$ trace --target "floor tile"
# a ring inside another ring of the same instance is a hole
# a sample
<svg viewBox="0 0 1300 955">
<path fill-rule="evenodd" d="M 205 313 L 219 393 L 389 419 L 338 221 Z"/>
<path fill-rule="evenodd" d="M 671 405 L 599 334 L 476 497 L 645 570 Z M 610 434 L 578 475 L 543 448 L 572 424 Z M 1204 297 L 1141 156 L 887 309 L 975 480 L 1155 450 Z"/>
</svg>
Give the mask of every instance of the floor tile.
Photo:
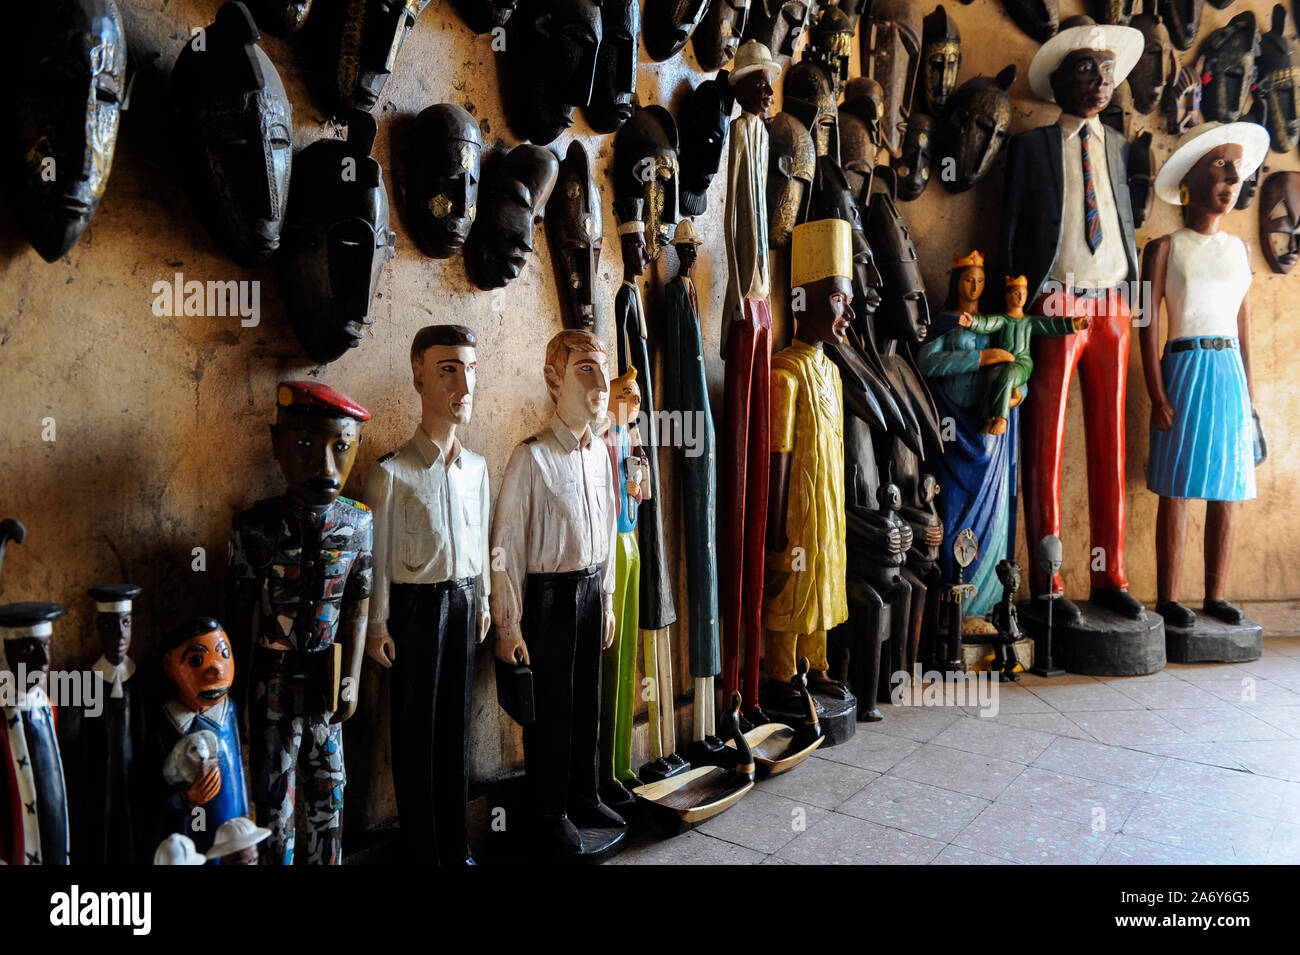
<svg viewBox="0 0 1300 955">
<path fill-rule="evenodd" d="M 1096 831 L 1118 831 L 1142 795 L 1140 790 L 1125 788 L 1071 774 L 1029 767 L 1002 792 L 995 804 L 1016 806 L 1091 827 Z"/>
<path fill-rule="evenodd" d="M 1208 709 L 1181 709 L 1159 710 L 1159 716 L 1183 731 L 1193 740 L 1211 742 L 1287 739 L 1288 733 L 1236 707 Z"/>
<path fill-rule="evenodd" d="M 839 807 L 839 812 L 944 842 L 948 842 L 989 804 L 987 800 L 891 776 L 881 776 Z"/>
<path fill-rule="evenodd" d="M 1027 864 L 1095 864 L 1103 854 L 1112 836 L 1111 832 L 1095 832 L 1090 826 L 996 802 L 986 809 L 953 840 L 953 844 L 978 851 L 1011 861 Z"/>
<path fill-rule="evenodd" d="M 1300 740 L 1232 742 L 1221 744 L 1226 754 L 1237 759 L 1246 770 L 1258 774 L 1300 782 Z"/>
<path fill-rule="evenodd" d="M 1069 712 L 1071 719 L 1100 742 L 1121 746 L 1146 743 L 1186 742 L 1191 740 L 1184 731 L 1152 711 L 1139 710 L 1135 711 L 1087 712 Z"/>
<path fill-rule="evenodd" d="M 1167 668 L 1149 674 L 1130 676 L 1097 677 L 1096 679 L 1100 682 L 1121 690 L 1125 686 L 1141 686 L 1180 682 L 1176 676 Z"/>
<path fill-rule="evenodd" d="M 884 718 L 881 722 L 872 725 L 874 730 L 887 735 L 898 736 L 924 742 L 932 739 L 958 719 L 967 719 L 966 715 L 960 708 L 954 707 L 935 708 L 893 707 L 886 709 L 882 707 Z"/>
<path fill-rule="evenodd" d="M 1275 822 L 1258 817 L 1204 806 L 1153 793 L 1146 793 L 1126 820 L 1123 832 L 1150 841 L 1185 849 L 1226 862 L 1249 864 L 1264 861 L 1268 853 Z"/>
<path fill-rule="evenodd" d="M 1158 710 L 1171 709 L 1184 709 L 1197 707 L 1220 708 L 1229 702 L 1209 692 L 1200 686 L 1175 679 L 1165 681 L 1141 683 L 1133 682 L 1108 684 L 1140 704 L 1145 708 Z"/>
<path fill-rule="evenodd" d="M 886 772 L 899 761 L 919 747 L 921 743 L 915 740 L 881 733 L 876 730 L 880 723 L 872 724 L 861 723 L 850 740 L 834 747 L 821 747 L 814 754 L 818 758 L 880 773 Z"/>
<path fill-rule="evenodd" d="M 932 743 L 928 743 L 902 760 L 886 774 L 987 799 L 993 799 L 1024 769 L 1022 765 L 993 757 L 967 753 Z"/>
<path fill-rule="evenodd" d="M 970 849 L 948 844 L 930 864 L 935 865 L 1013 865 L 1018 864 L 1008 859 L 1000 858 Z"/>
<path fill-rule="evenodd" d="M 1145 790 L 1163 761 L 1157 756 L 1099 743 L 1062 738 L 1058 738 L 1033 763 L 1038 768 L 1063 772 L 1124 787 Z"/>
<path fill-rule="evenodd" d="M 1207 865 L 1218 864 L 1221 860 L 1187 849 L 1168 845 L 1136 837 L 1124 832 L 1118 832 L 1099 861 L 1100 865 Z"/>
<path fill-rule="evenodd" d="M 1063 712 L 1141 710 L 1144 706 L 1108 684 L 1093 681 L 1087 684 L 1061 685 L 1053 684 L 1031 688 L 1036 695 L 1054 709 Z"/>
<path fill-rule="evenodd" d="M 824 809 L 834 809 L 877 777 L 878 773 L 823 759 L 809 758 L 794 770 L 758 781 L 756 789 L 766 793 L 784 796 L 798 802 L 803 801 Z"/>
<path fill-rule="evenodd" d="M 1227 752 L 1224 743 L 1184 742 L 1168 744 L 1132 744 L 1127 748 L 1159 756 L 1167 756 L 1184 761 L 1222 767 L 1227 769 L 1244 770 L 1245 766 L 1241 760 Z"/>
<path fill-rule="evenodd" d="M 699 829 L 702 833 L 764 853 L 774 853 L 805 829 L 812 828 L 829 815 L 827 811 L 805 802 L 799 802 L 756 789 L 752 790 L 730 809 L 700 824 Z"/>
<path fill-rule="evenodd" d="M 1291 865 L 1300 864 L 1300 825 L 1284 823 L 1279 823 L 1274 831 L 1268 855 L 1266 861 L 1270 864 L 1284 864 Z"/>
<path fill-rule="evenodd" d="M 1215 808 L 1275 819 L 1281 817 L 1283 797 L 1289 794 L 1289 784 L 1282 780 L 1214 766 L 1189 762 L 1170 758 L 1162 765 L 1150 783 L 1149 791 L 1162 795 Z"/>
<path fill-rule="evenodd" d="M 749 865 L 761 863 L 765 857 L 762 853 L 709 836 L 697 830 L 691 830 L 673 838 L 629 847 L 611 860 L 609 864 L 634 865 Z"/>
<path fill-rule="evenodd" d="M 963 707 L 967 715 L 985 719 L 994 719 L 1006 715 L 1026 713 L 1050 713 L 1055 712 L 1048 704 L 1028 689 L 1019 687 L 1011 688 L 1003 687 L 998 693 L 993 709 L 970 705 Z M 982 716 L 982 712 L 992 712 L 992 716 Z"/>
<path fill-rule="evenodd" d="M 1241 668 L 1254 675 L 1275 680 L 1284 680 L 1288 682 L 1300 681 L 1300 659 L 1281 655 L 1266 655 L 1257 660 L 1239 664 Z"/>
<path fill-rule="evenodd" d="M 1240 706 L 1248 710 L 1254 705 L 1300 707 L 1300 693 L 1284 684 L 1260 677 L 1246 675 L 1239 681 L 1200 684 L 1211 694 L 1232 704 Z"/>
<path fill-rule="evenodd" d="M 943 843 L 846 815 L 835 813 L 788 843 L 778 854 L 781 859 L 799 864 L 839 864 L 872 865 L 927 864 L 945 847 Z"/>
<path fill-rule="evenodd" d="M 1055 737 L 1048 734 L 1001 724 L 995 718 L 989 719 L 980 718 L 958 721 L 936 736 L 934 742 L 955 749 L 1027 764 L 1031 762 L 1047 748 Z"/>
<path fill-rule="evenodd" d="M 1292 738 L 1300 738 L 1300 706 L 1262 706 L 1242 705 L 1240 709 L 1252 716 L 1265 722 L 1281 730 Z"/>
<path fill-rule="evenodd" d="M 1059 736 L 1063 736 L 1092 741 L 1094 737 L 1063 714 L 1049 709 L 1047 713 L 1016 713 L 1000 715 L 994 719 L 999 724 Z"/>
</svg>

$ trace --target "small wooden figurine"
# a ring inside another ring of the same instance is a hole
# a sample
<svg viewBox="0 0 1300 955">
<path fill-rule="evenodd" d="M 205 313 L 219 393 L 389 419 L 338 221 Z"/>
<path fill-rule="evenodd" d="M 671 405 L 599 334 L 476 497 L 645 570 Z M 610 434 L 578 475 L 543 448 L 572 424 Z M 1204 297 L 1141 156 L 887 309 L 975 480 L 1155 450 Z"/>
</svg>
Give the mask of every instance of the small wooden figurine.
<svg viewBox="0 0 1300 955">
<path fill-rule="evenodd" d="M 999 673 L 999 680 L 1005 682 L 1018 682 L 1019 678 L 1015 671 L 1019 662 L 1015 644 L 1023 635 L 1019 626 L 1015 597 L 1021 583 L 1021 568 L 1014 561 L 1003 559 L 996 566 L 997 575 L 1004 588 L 1002 598 L 993 608 L 992 619 L 996 632 L 990 637 L 994 650 L 994 667 Z"/>
</svg>

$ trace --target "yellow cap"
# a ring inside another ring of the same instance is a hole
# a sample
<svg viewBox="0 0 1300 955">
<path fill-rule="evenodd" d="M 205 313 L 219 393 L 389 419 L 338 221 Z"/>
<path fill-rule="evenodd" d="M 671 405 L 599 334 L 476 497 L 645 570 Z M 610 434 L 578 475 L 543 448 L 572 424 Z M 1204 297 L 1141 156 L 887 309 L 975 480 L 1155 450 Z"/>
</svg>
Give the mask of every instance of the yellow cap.
<svg viewBox="0 0 1300 955">
<path fill-rule="evenodd" d="M 791 288 L 803 286 L 824 278 L 838 276 L 853 279 L 851 227 L 847 221 L 840 219 L 823 219 L 796 226 L 792 232 L 791 253 Z"/>
<path fill-rule="evenodd" d="M 1005 284 L 1007 288 L 1018 287 L 1023 287 L 1027 288 L 1027 278 L 1024 274 L 1017 276 L 1005 276 Z"/>
<path fill-rule="evenodd" d="M 984 255 L 977 250 L 974 250 L 964 256 L 954 252 L 952 266 L 953 270 L 975 267 L 984 268 Z"/>
</svg>

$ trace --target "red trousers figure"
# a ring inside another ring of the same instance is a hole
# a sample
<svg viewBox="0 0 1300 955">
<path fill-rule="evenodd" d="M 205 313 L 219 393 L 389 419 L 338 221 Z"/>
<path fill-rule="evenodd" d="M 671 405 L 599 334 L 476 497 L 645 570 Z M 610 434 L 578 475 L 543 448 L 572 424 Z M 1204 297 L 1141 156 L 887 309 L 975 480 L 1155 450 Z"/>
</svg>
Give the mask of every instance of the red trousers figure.
<svg viewBox="0 0 1300 955">
<path fill-rule="evenodd" d="M 723 700 L 728 700 L 734 690 L 740 689 L 745 712 L 757 707 L 762 625 L 763 585 L 766 555 L 765 537 L 770 461 L 769 430 L 770 382 L 772 349 L 771 314 L 768 300 L 743 299 L 744 323 L 737 322 L 728 331 L 725 359 L 724 417 L 720 442 L 718 543 L 720 574 L 719 588 L 723 658 Z M 744 630 L 744 681 L 740 680 L 740 641 L 742 622 Z"/>
<path fill-rule="evenodd" d="M 1061 476 L 1067 405 L 1071 380 L 1078 366 L 1084 403 L 1091 540 L 1091 580 L 1094 588 L 1127 589 L 1124 560 L 1125 494 L 1125 436 L 1124 417 L 1131 323 L 1129 306 L 1122 289 L 1113 289 L 1078 298 L 1068 290 L 1040 296 L 1033 305 L 1034 315 L 1090 317 L 1090 328 L 1065 336 L 1034 336 L 1032 343 L 1033 370 L 1025 409 L 1023 484 L 1027 540 L 1031 555 L 1044 535 L 1061 535 Z M 1031 589 L 1036 595 L 1049 590 L 1044 572 L 1035 566 L 1031 572 Z M 1052 592 L 1064 592 L 1058 573 L 1050 583 Z"/>
</svg>

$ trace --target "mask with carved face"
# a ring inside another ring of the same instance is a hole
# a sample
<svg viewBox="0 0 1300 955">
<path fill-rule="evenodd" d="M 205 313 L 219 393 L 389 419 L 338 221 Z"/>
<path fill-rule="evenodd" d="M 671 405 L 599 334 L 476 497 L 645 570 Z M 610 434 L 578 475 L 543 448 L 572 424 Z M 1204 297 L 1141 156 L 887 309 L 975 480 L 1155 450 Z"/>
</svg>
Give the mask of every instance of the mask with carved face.
<svg viewBox="0 0 1300 955">
<path fill-rule="evenodd" d="M 1202 90 L 1202 111 L 1207 121 L 1237 122 L 1246 110 L 1252 87 L 1257 79 L 1256 59 L 1260 49 L 1258 29 L 1253 13 L 1242 13 L 1233 18 L 1226 26 L 1212 32 L 1202 46 L 1204 60 Z"/>
<path fill-rule="evenodd" d="M 957 25 L 941 4 L 924 19 L 921 62 L 923 104 L 933 117 L 941 116 L 948 101 L 956 87 L 961 63 L 961 39 Z"/>
<path fill-rule="evenodd" d="M 1159 0 L 1159 13 L 1169 32 L 1171 40 L 1177 50 L 1185 51 L 1191 48 L 1199 31 L 1203 0 Z"/>
<path fill-rule="evenodd" d="M 413 130 L 407 189 L 407 208 L 418 244 L 425 254 L 435 258 L 447 258 L 463 247 L 477 213 L 482 143 L 479 125 L 466 110 L 452 104 L 437 104 L 424 109 L 416 119 Z"/>
<path fill-rule="evenodd" d="M 837 111 L 837 126 L 840 143 L 840 164 L 855 196 L 864 206 L 869 192 L 879 144 L 880 89 L 876 81 L 865 78 L 856 78 L 847 85 L 845 99 Z"/>
<path fill-rule="evenodd" d="M 1259 74 L 1255 96 L 1265 102 L 1265 124 L 1269 130 L 1272 148 L 1276 151 L 1285 153 L 1295 149 L 1300 139 L 1300 73 L 1297 69 L 1294 48 L 1284 33 L 1287 15 L 1285 7 L 1279 4 L 1274 7 L 1272 29 L 1261 38 L 1261 48 L 1258 60 Z"/>
<path fill-rule="evenodd" d="M 806 58 L 822 64 L 831 78 L 833 90 L 837 97 L 848 81 L 851 50 L 854 28 L 847 16 L 837 7 L 823 7 L 812 31 L 809 43 L 805 53 Z"/>
<path fill-rule="evenodd" d="M 505 26 L 519 4 L 519 0 L 454 0 L 454 4 L 463 19 L 473 32 L 480 34 L 490 33 L 495 28 Z"/>
<path fill-rule="evenodd" d="M 842 219 L 850 224 L 851 229 L 853 260 L 853 309 L 862 321 L 870 321 L 880 303 L 880 291 L 883 283 L 866 236 L 861 210 L 842 171 L 830 157 L 820 157 L 817 161 L 812 200 L 808 216 L 809 222 L 824 219 Z"/>
<path fill-rule="evenodd" d="M 895 167 L 898 178 L 898 198 L 904 201 L 913 201 L 921 195 L 930 181 L 932 169 L 932 155 L 935 144 L 936 122 L 930 115 L 913 112 L 904 137 L 902 154 Z"/>
<path fill-rule="evenodd" d="M 120 103 L 126 92 L 127 43 L 121 19 L 113 0 L 67 0 L 57 3 L 44 0 L 19 8 L 22 40 L 16 50 L 12 174 L 16 179 L 16 208 L 18 219 L 30 243 L 47 262 L 57 261 L 71 249 L 93 218 L 106 187 L 114 154 L 120 116 Z"/>
<path fill-rule="evenodd" d="M 546 223 L 557 282 L 565 309 L 565 327 L 594 330 L 596 324 L 595 287 L 599 262 L 603 244 L 603 216 L 600 194 L 591 177 L 587 153 L 579 141 L 573 141 L 560 165 L 557 183 L 547 203 Z"/>
<path fill-rule="evenodd" d="M 1130 25 L 1137 5 L 1137 0 L 1094 0 L 1095 16 L 1098 23 L 1114 25 Z"/>
<path fill-rule="evenodd" d="M 800 40 L 807 28 L 814 3 L 810 0 L 751 0 L 751 7 L 743 39 L 747 41 L 753 39 L 763 43 L 770 51 L 774 57 L 783 61 L 792 58 Z"/>
<path fill-rule="evenodd" d="M 466 265 L 470 278 L 479 289 L 488 290 L 504 287 L 521 273 L 534 246 L 534 227 L 540 218 L 557 180 L 559 163 L 552 151 L 539 146 L 524 144 L 490 161 L 485 171 L 480 212 L 471 230 L 466 249 Z"/>
<path fill-rule="evenodd" d="M 989 172 L 1010 135 L 1012 108 L 1008 91 L 1016 78 L 1016 66 L 1007 67 L 994 78 L 976 77 L 964 82 L 951 99 L 944 127 L 944 156 L 955 158 L 955 177 L 944 177 L 945 186 L 952 192 L 961 192 L 981 181 Z"/>
<path fill-rule="evenodd" d="M 687 96 L 678 118 L 680 136 L 681 210 L 686 215 L 697 216 L 706 212 L 708 188 L 720 165 L 735 99 L 725 70 L 715 77 L 704 81 Z"/>
<path fill-rule="evenodd" d="M 186 43 L 172 73 L 173 94 L 184 134 L 186 159 L 201 218 L 228 253 L 241 264 L 252 265 L 267 261 L 279 246 L 282 223 L 288 202 L 292 157 L 292 108 L 275 66 L 258 45 L 259 33 L 245 6 L 234 1 L 221 7 L 215 22 L 205 29 L 199 49 L 199 36 Z"/>
<path fill-rule="evenodd" d="M 419 17 L 429 4 L 430 0 L 346 0 L 339 40 L 338 69 L 338 93 L 340 101 L 345 107 L 372 110 L 378 103 L 386 83 L 393 72 L 399 52 Z"/>
<path fill-rule="evenodd" d="M 643 18 L 643 25 L 646 50 L 652 60 L 658 62 L 666 61 L 682 50 L 707 12 L 709 0 L 646 0 Z"/>
<path fill-rule="evenodd" d="M 1176 135 L 1186 132 L 1202 123 L 1202 91 L 1200 74 L 1192 67 L 1182 66 L 1166 86 L 1162 108 L 1165 117 L 1167 133 Z"/>
<path fill-rule="evenodd" d="M 604 0 L 602 8 L 602 37 L 596 63 L 595 77 L 590 104 L 583 112 L 592 129 L 601 133 L 616 132 L 632 114 L 635 95 L 641 28 L 640 6 L 637 0 Z"/>
<path fill-rule="evenodd" d="M 710 72 L 726 66 L 734 57 L 745 32 L 751 0 L 711 0 L 708 10 L 693 35 L 692 45 L 696 58 L 703 69 Z"/>
<path fill-rule="evenodd" d="M 1059 7 L 1058 0 L 1003 0 L 1004 6 L 1012 20 L 1029 36 L 1041 43 L 1045 42 L 1057 32 L 1059 25 Z"/>
<path fill-rule="evenodd" d="M 766 190 L 770 248 L 783 248 L 789 245 L 793 228 L 807 219 L 807 212 L 817 157 L 811 136 L 800 120 L 786 111 L 776 115 L 769 124 L 769 159 Z"/>
<path fill-rule="evenodd" d="M 1261 192 L 1259 210 L 1259 231 L 1263 254 L 1273 272 L 1281 274 L 1290 273 L 1300 256 L 1300 172 L 1285 171 L 1271 174 L 1264 182 Z"/>
<path fill-rule="evenodd" d="M 872 195 L 868 211 L 866 236 L 880 266 L 883 283 L 881 292 L 882 302 L 877 314 L 877 340 L 893 339 L 916 345 L 926 340 L 931 320 L 925 293 L 925 287 L 915 247 L 908 228 L 890 195 L 885 191 L 877 191 Z"/>
<path fill-rule="evenodd" d="M 671 237 L 671 231 L 678 218 L 678 195 L 680 179 L 677 126 L 671 115 L 661 105 L 638 107 L 631 118 L 615 136 L 614 146 L 615 194 L 618 199 L 639 198 L 644 200 L 645 241 L 651 260 L 655 260 Z"/>
<path fill-rule="evenodd" d="M 596 67 L 603 36 L 603 22 L 600 5 L 593 0 L 521 0 L 519 8 L 510 20 L 507 53 L 510 63 L 507 109 L 511 127 L 522 137 L 538 145 L 548 144 L 572 125 L 576 108 L 589 106 L 592 101 Z"/>
<path fill-rule="evenodd" d="M 1128 156 L 1127 174 L 1135 229 L 1141 228 L 1149 215 L 1153 203 L 1155 170 L 1153 153 L 1151 148 L 1152 134 L 1149 130 L 1136 137 L 1130 148 Z"/>
<path fill-rule="evenodd" d="M 259 27 L 267 33 L 281 37 L 290 36 L 302 28 L 312 8 L 312 0 L 250 0 L 247 4 Z"/>
<path fill-rule="evenodd" d="M 806 59 L 786 70 L 783 88 L 783 105 L 785 110 L 800 120 L 811 134 L 818 156 L 838 156 L 837 110 L 833 81 L 824 65 Z"/>
<path fill-rule="evenodd" d="M 1150 14 L 1142 13 L 1131 18 L 1130 25 L 1142 33 L 1144 40 L 1143 53 L 1127 77 L 1134 109 L 1147 116 L 1159 105 L 1167 83 L 1173 78 L 1178 68 L 1177 60 L 1173 53 L 1168 32 L 1162 21 Z"/>
<path fill-rule="evenodd" d="M 908 0 L 874 0 L 860 30 L 862 75 L 877 80 L 884 93 L 883 115 L 880 128 L 884 145 L 896 159 L 901 155 L 902 139 L 912 108 L 921 55 L 921 21 L 918 4 Z"/>
<path fill-rule="evenodd" d="M 321 139 L 302 150 L 294 162 L 293 188 L 285 223 L 281 278 L 289 319 L 307 354 L 318 363 L 333 361 L 360 343 L 373 319 L 369 309 L 386 261 L 393 256 L 395 236 L 389 229 L 389 205 L 380 165 L 370 154 L 378 128 L 372 115 L 356 109 L 349 114 L 348 139 Z"/>
</svg>

